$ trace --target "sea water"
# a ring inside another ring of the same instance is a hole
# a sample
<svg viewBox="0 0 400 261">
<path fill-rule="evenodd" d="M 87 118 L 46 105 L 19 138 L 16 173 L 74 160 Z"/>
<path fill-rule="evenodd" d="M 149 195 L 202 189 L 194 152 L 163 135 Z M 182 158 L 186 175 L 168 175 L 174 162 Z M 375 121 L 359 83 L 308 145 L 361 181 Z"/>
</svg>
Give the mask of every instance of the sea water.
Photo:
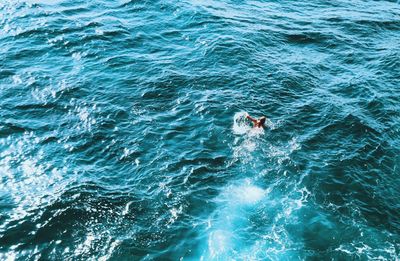
<svg viewBox="0 0 400 261">
<path fill-rule="evenodd" d="M 398 260 L 400 256 L 400 156 L 400 58 L 400 7 L 397 1 L 232 1 L 225 0 L 159 1 L 1 0 L 0 8 L 0 260 L 369 260 Z M 266 129 L 254 129 L 245 117 L 247 112 L 254 118 L 267 116 Z"/>
</svg>

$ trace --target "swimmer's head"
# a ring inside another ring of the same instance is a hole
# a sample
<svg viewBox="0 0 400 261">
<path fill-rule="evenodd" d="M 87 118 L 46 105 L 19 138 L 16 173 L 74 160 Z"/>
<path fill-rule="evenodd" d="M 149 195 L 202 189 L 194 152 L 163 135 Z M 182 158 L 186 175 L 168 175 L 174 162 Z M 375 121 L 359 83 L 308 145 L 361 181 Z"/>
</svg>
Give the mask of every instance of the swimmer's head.
<svg viewBox="0 0 400 261">
<path fill-rule="evenodd" d="M 264 125 L 266 120 L 266 118 L 267 117 L 263 116 L 259 118 L 259 121 L 261 125 Z"/>
</svg>

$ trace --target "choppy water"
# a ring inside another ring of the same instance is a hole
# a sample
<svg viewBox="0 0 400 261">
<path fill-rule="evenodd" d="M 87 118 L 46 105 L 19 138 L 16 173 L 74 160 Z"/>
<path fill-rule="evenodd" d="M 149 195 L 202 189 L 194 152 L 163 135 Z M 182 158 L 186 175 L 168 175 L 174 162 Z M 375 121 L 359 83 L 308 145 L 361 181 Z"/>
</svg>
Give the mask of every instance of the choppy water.
<svg viewBox="0 0 400 261">
<path fill-rule="evenodd" d="M 121 260 L 248 260 L 354 260 L 377 259 L 396 260 L 400 258 L 400 91 L 400 3 L 385 1 L 212 1 L 99 1 L 27 1 L 1 0 L 0 8 L 0 259 Z M 242 120 L 244 112 L 269 118 L 265 132 L 255 132 Z"/>
</svg>

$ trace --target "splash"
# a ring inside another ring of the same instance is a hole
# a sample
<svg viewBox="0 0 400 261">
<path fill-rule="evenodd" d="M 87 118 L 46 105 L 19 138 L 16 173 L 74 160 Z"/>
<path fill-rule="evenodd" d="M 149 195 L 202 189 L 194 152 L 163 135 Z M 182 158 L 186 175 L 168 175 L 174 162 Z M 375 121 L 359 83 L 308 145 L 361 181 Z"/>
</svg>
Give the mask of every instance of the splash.
<svg viewBox="0 0 400 261">
<path fill-rule="evenodd" d="M 251 127 L 248 123 L 247 118 L 246 120 L 247 113 L 243 111 L 235 113 L 234 118 L 233 125 L 232 129 L 234 134 L 241 135 L 248 133 L 249 133 L 252 128 Z"/>
</svg>

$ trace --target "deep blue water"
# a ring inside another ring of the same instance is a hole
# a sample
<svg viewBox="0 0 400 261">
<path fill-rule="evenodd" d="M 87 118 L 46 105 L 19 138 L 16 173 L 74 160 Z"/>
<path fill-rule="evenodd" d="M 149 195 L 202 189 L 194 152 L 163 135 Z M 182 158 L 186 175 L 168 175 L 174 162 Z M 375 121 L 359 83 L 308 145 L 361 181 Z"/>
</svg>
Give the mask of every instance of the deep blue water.
<svg viewBox="0 0 400 261">
<path fill-rule="evenodd" d="M 241 1 L 237 0 L 101 1 L 0 0 L 0 260 L 218 260 L 399 260 L 400 254 L 400 4 L 388 1 L 322 1 Z M 255 117 L 266 115 L 268 120 L 264 131 L 253 130 L 243 118 L 246 111 Z"/>
</svg>

